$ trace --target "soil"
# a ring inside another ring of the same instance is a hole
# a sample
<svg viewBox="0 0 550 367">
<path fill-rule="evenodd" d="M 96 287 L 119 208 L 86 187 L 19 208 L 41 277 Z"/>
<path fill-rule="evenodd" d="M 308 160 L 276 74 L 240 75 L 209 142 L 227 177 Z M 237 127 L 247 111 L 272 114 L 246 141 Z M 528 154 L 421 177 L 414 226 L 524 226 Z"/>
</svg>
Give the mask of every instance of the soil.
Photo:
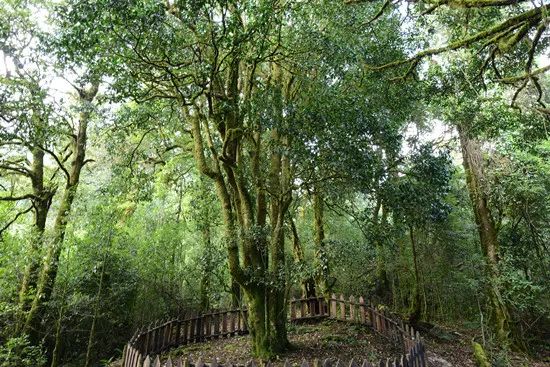
<svg viewBox="0 0 550 367">
<path fill-rule="evenodd" d="M 288 333 L 292 348 L 274 359 L 273 365 L 280 367 L 287 360 L 294 366 L 300 366 L 303 360 L 311 361 L 315 359 L 323 360 L 329 358 L 333 361 L 330 365 L 335 365 L 336 359 L 340 360 L 339 366 L 349 366 L 349 362 L 353 359 L 360 365 L 365 359 L 372 363 L 390 357 L 395 357 L 401 354 L 400 348 L 391 341 L 380 335 L 364 325 L 352 324 L 330 320 L 324 320 L 313 323 L 306 323 L 288 326 Z M 434 325 L 421 331 L 426 346 L 428 366 L 433 367 L 476 367 L 473 357 L 471 342 L 475 337 L 476 331 L 456 328 L 446 328 Z M 231 363 L 235 365 L 243 365 L 248 361 L 253 359 L 251 352 L 251 342 L 249 336 L 236 336 L 180 347 L 169 352 L 171 356 L 188 356 L 192 361 L 196 361 L 200 356 L 206 363 L 215 359 L 221 364 Z M 509 359 L 507 366 L 516 367 L 550 367 L 550 362 L 533 360 L 523 355 L 513 354 Z M 115 362 L 112 366 L 118 366 Z"/>
<path fill-rule="evenodd" d="M 349 324 L 331 320 L 325 320 L 320 322 L 295 325 L 290 325 L 288 335 L 293 348 L 276 357 L 273 363 L 277 365 L 287 360 L 293 365 L 299 365 L 304 359 L 310 361 L 314 359 L 323 360 L 329 358 L 334 360 L 338 359 L 348 365 L 351 360 L 362 361 L 366 359 L 370 362 L 378 361 L 383 358 L 400 355 L 400 351 L 391 341 L 376 333 L 366 326 L 357 324 Z M 210 342 L 181 347 L 169 353 L 174 356 L 184 355 L 189 356 L 193 361 L 200 357 L 205 361 L 210 361 L 217 358 L 220 363 L 229 362 L 240 364 L 254 358 L 251 354 L 251 344 L 249 336 L 240 336 L 231 338 L 214 340 Z"/>
</svg>

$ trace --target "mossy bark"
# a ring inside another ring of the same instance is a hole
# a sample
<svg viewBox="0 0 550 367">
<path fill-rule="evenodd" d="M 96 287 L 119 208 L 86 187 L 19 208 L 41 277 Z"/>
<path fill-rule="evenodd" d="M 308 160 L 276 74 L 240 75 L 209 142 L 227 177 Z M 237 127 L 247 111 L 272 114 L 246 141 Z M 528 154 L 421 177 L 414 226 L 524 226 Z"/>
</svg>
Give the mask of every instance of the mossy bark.
<svg viewBox="0 0 550 367">
<path fill-rule="evenodd" d="M 94 83 L 89 89 L 79 91 L 82 110 L 79 117 L 79 125 L 71 146 L 73 159 L 69 170 L 63 168 L 66 178 L 66 185 L 59 206 L 54 224 L 52 240 L 49 244 L 45 258 L 40 271 L 35 294 L 32 300 L 32 304 L 26 316 L 23 332 L 29 334 L 32 341 L 39 343 L 41 335 L 41 323 L 45 310 L 45 305 L 51 298 L 55 281 L 57 276 L 60 256 L 71 209 L 80 179 L 81 171 L 85 163 L 88 124 L 91 118 L 91 104 L 98 92 L 98 83 Z"/>
<path fill-rule="evenodd" d="M 499 266 L 497 231 L 491 211 L 488 204 L 488 195 L 486 191 L 485 182 L 484 166 L 481 148 L 479 142 L 470 136 L 467 130 L 467 126 L 459 124 L 457 127 L 459 135 L 463 159 L 463 165 L 465 170 L 468 189 L 478 230 L 482 252 L 485 260 L 488 278 L 488 295 L 491 305 L 491 320 L 493 325 L 493 329 L 499 343 L 503 347 L 507 347 L 509 343 L 510 326 L 509 325 L 509 313 L 507 307 L 502 298 L 499 285 Z"/>
<path fill-rule="evenodd" d="M 40 271 L 40 263 L 39 259 L 41 258 L 44 244 L 44 235 L 48 213 L 55 191 L 46 187 L 44 180 L 44 151 L 37 146 L 32 149 L 32 169 L 29 174 L 31 178 L 34 198 L 32 199 L 34 210 L 34 215 L 33 236 L 31 240 L 31 245 L 28 257 L 28 263 L 25 268 L 19 292 L 19 308 L 23 316 L 20 319 L 17 326 L 17 332 L 24 327 L 25 319 L 24 315 L 30 310 L 34 298 Z M 41 145 L 43 141 L 36 144 Z"/>
<path fill-rule="evenodd" d="M 286 282 L 284 248 L 285 240 L 283 224 L 292 198 L 289 156 L 285 152 L 289 144 L 287 136 L 280 134 L 278 127 L 284 125 L 283 107 L 284 91 L 283 72 L 278 65 L 271 64 L 262 71 L 270 75 L 269 82 L 273 92 L 273 124 L 268 127 L 263 126 L 260 118 L 245 120 L 240 106 L 247 104 L 242 101 L 251 95 L 257 69 L 242 67 L 246 64 L 236 57 L 227 61 L 227 67 L 214 75 L 207 95 L 197 99 L 192 106 L 182 101 L 182 110 L 185 121 L 190 124 L 194 147 L 193 153 L 197 167 L 200 172 L 215 182 L 217 195 L 222 207 L 229 268 L 233 282 L 238 284 L 244 293 L 249 312 L 249 326 L 252 336 L 254 352 L 259 358 L 266 358 L 287 347 L 285 297 Z M 292 84 L 292 77 L 288 77 L 287 92 Z M 236 18 L 238 24 L 243 24 Z"/>
<path fill-rule="evenodd" d="M 325 244 L 324 210 L 323 195 L 320 188 L 316 186 L 312 196 L 314 216 L 314 239 L 316 254 L 315 258 L 317 269 L 316 281 L 318 292 L 328 297 L 331 291 L 328 284 L 329 270 Z"/>
<path fill-rule="evenodd" d="M 491 365 L 487 357 L 483 348 L 480 344 L 476 342 L 472 342 L 472 346 L 474 355 L 474 357 L 477 367 L 491 367 Z"/>
<path fill-rule="evenodd" d="M 409 322 L 414 325 L 420 320 L 421 315 L 422 311 L 422 307 L 420 289 L 420 281 L 418 264 L 417 253 L 417 240 L 413 226 L 409 224 L 409 233 L 411 242 L 411 246 L 413 258 L 414 278 L 415 283 L 413 289 L 412 301 L 412 305 L 411 312 L 409 318 Z"/>
<path fill-rule="evenodd" d="M 289 220 L 293 237 L 293 255 L 295 264 L 300 265 L 305 263 L 304 253 L 296 225 L 293 218 L 290 218 Z M 302 297 L 307 298 L 316 296 L 316 292 L 315 281 L 313 277 L 308 276 L 304 278 L 301 282 L 301 289 Z"/>
</svg>

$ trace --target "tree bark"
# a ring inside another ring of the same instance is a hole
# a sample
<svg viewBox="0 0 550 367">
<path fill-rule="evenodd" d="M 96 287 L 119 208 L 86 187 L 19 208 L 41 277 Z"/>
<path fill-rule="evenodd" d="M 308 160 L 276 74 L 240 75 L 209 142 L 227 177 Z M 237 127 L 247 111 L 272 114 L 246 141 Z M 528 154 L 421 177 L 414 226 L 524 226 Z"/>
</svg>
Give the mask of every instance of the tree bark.
<svg viewBox="0 0 550 367">
<path fill-rule="evenodd" d="M 101 302 L 101 295 L 103 288 L 103 284 L 105 272 L 105 265 L 107 257 L 107 253 L 105 252 L 103 259 L 98 288 L 95 301 L 94 309 L 94 313 L 92 319 L 92 323 L 90 329 L 87 347 L 84 367 L 89 367 L 91 362 L 91 358 L 95 336 L 97 320 L 99 316 L 99 311 Z"/>
<path fill-rule="evenodd" d="M 304 254 L 302 246 L 296 226 L 293 217 L 289 219 L 293 236 L 293 255 L 295 264 L 305 264 Z M 301 289 L 302 297 L 305 298 L 316 297 L 315 281 L 313 277 L 305 277 L 301 282 Z"/>
<path fill-rule="evenodd" d="M 204 245 L 203 251 L 203 255 L 201 260 L 204 264 L 201 264 L 202 268 L 201 280 L 200 285 L 200 309 L 205 312 L 210 308 L 210 289 L 212 266 L 212 246 L 210 229 L 210 225 L 208 215 L 206 221 L 200 225 L 204 228 L 202 228 L 203 245 Z"/>
<path fill-rule="evenodd" d="M 41 255 L 47 218 L 52 199 L 56 191 L 46 189 L 44 182 L 44 152 L 40 147 L 36 146 L 32 150 L 32 169 L 30 173 L 34 197 L 33 200 L 34 214 L 33 237 L 31 240 L 31 245 L 30 252 L 28 257 L 29 261 L 25 269 L 19 292 L 19 307 L 23 315 L 29 311 L 33 300 L 33 293 L 36 289 L 40 266 L 39 259 Z M 22 328 L 24 324 L 24 317 L 22 317 L 18 326 L 18 330 Z M 43 143 L 38 142 L 37 145 L 42 145 Z"/>
<path fill-rule="evenodd" d="M 411 243 L 413 259 L 414 272 L 415 284 L 413 288 L 413 296 L 412 309 L 411 313 L 409 317 L 409 322 L 414 325 L 419 321 L 421 315 L 422 307 L 420 289 L 420 281 L 418 265 L 417 254 L 417 240 L 415 234 L 413 225 L 409 225 L 409 232 Z"/>
<path fill-rule="evenodd" d="M 80 178 L 80 174 L 85 162 L 88 123 L 91 117 L 91 104 L 95 97 L 98 91 L 98 84 L 96 83 L 89 89 L 79 91 L 82 110 L 79 117 L 79 125 L 78 130 L 72 144 L 73 158 L 71 162 L 70 170 L 65 170 L 66 178 L 66 183 L 55 221 L 53 231 L 53 237 L 49 245 L 45 259 L 41 269 L 34 298 L 30 309 L 27 315 L 24 328 L 24 332 L 28 333 L 33 341 L 38 342 L 40 339 L 40 324 L 45 311 L 44 306 L 51 298 L 55 281 L 57 276 L 59 259 L 65 234 L 65 232 L 71 209 L 76 193 Z"/>
<path fill-rule="evenodd" d="M 384 242 L 382 238 L 387 222 L 387 211 L 383 208 L 381 196 L 378 196 L 373 214 L 373 223 L 375 230 L 375 239 L 374 237 L 376 254 L 376 279 L 375 294 L 382 299 L 385 299 L 390 292 L 389 284 L 387 276 L 384 252 Z M 382 211 L 382 218 L 379 220 L 381 209 Z"/>
<path fill-rule="evenodd" d="M 509 322 L 509 312 L 503 300 L 500 292 L 498 279 L 499 275 L 498 262 L 499 264 L 497 232 L 492 214 L 488 205 L 488 196 L 485 186 L 485 177 L 483 167 L 483 160 L 481 148 L 479 142 L 470 137 L 466 125 L 458 124 L 457 128 L 459 135 L 464 167 L 468 189 L 474 213 L 480 239 L 481 247 L 485 260 L 489 282 L 488 295 L 491 303 L 493 327 L 499 343 L 503 346 L 508 345 L 510 329 Z"/>
<path fill-rule="evenodd" d="M 316 279 L 317 281 L 317 288 L 321 294 L 328 296 L 330 292 L 328 285 L 329 268 L 325 245 L 324 216 L 324 206 L 322 193 L 318 187 L 315 187 L 312 196 L 314 216 L 314 241 L 316 249 L 317 273 Z"/>
</svg>

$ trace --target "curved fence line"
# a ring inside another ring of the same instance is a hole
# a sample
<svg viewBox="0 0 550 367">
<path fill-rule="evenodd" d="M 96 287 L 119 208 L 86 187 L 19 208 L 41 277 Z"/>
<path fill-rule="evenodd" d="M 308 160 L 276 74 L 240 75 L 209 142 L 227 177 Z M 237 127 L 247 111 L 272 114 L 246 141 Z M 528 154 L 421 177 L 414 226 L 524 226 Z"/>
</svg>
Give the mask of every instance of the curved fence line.
<svg viewBox="0 0 550 367">
<path fill-rule="evenodd" d="M 247 319 L 247 309 L 234 309 L 234 310 L 206 313 L 199 316 L 162 322 L 137 331 L 125 347 L 123 353 L 123 367 L 170 367 L 174 366 L 201 367 L 239 366 L 252 367 L 257 366 L 256 362 L 250 361 L 245 364 L 238 364 L 227 361 L 222 365 L 217 360 L 210 363 L 203 362 L 200 358 L 195 363 L 182 356 L 173 360 L 169 357 L 164 361 L 160 359 L 160 354 L 174 347 L 197 343 L 213 339 L 248 334 Z M 351 361 L 349 367 L 426 367 L 425 348 L 419 333 L 407 324 L 393 319 L 382 311 L 366 303 L 363 298 L 338 296 L 334 294 L 327 299 L 320 297 L 293 299 L 289 302 L 289 322 L 300 322 L 325 318 L 366 325 L 402 349 L 402 354 L 395 358 L 382 360 L 372 365 L 367 361 L 359 362 Z M 321 360 L 315 359 L 311 361 L 303 361 L 300 367 L 344 367 L 338 360 L 332 359 Z M 284 367 L 291 367 L 287 360 Z M 265 365 L 260 362 L 260 367 Z"/>
</svg>

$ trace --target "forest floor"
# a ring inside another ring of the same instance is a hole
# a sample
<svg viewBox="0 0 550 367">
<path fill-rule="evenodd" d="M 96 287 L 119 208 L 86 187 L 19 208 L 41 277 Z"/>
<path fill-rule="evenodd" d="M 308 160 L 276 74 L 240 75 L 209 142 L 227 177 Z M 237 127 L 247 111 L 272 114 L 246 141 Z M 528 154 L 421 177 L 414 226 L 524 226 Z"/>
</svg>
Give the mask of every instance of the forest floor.
<svg viewBox="0 0 550 367">
<path fill-rule="evenodd" d="M 295 325 L 289 325 L 289 338 L 294 348 L 277 357 L 273 364 L 280 367 L 286 359 L 294 366 L 299 366 L 302 360 L 324 359 L 329 358 L 338 359 L 346 365 L 354 358 L 357 362 L 366 359 L 370 362 L 378 361 L 383 358 L 399 356 L 401 352 L 392 342 L 365 326 L 357 324 L 353 325 L 331 320 L 325 320 L 320 322 Z M 476 367 L 473 360 L 471 342 L 473 335 L 463 330 L 459 332 L 437 326 L 429 331 L 425 331 L 423 335 L 427 350 L 428 367 Z M 169 354 L 173 356 L 185 355 L 196 361 L 200 356 L 206 363 L 216 358 L 219 363 L 230 362 L 241 365 L 253 358 L 251 354 L 251 342 L 249 336 L 238 336 L 230 338 L 220 339 L 173 349 Z M 536 362 L 521 356 L 514 356 L 510 362 L 512 367 L 550 367 L 550 362 Z"/>
</svg>

